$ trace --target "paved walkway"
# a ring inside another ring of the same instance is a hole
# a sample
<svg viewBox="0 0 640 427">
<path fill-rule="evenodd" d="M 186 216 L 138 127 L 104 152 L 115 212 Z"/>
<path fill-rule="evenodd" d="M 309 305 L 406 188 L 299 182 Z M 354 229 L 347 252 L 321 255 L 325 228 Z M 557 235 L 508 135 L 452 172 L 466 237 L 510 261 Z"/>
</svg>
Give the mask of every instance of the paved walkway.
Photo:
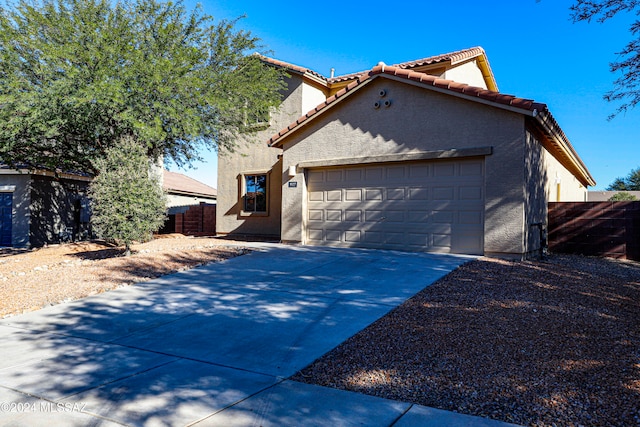
<svg viewBox="0 0 640 427">
<path fill-rule="evenodd" d="M 392 309 L 418 291 L 469 259 L 455 256 L 262 244 L 251 254 L 69 303 L 62 304 L 0 321 L 0 425 L 59 426 L 165 426 L 330 426 L 351 425 L 384 426 L 501 426 L 497 422 L 369 396 L 290 381 L 288 377 Z"/>
</svg>

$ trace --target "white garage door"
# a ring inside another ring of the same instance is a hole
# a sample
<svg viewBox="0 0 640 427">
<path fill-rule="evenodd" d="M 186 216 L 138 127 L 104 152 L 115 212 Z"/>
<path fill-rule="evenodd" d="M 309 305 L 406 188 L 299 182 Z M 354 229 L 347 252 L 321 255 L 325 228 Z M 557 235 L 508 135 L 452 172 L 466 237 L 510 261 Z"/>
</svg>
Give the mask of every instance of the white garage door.
<svg viewBox="0 0 640 427">
<path fill-rule="evenodd" d="M 479 159 L 455 160 L 444 160 L 382 164 L 350 167 L 309 169 L 307 173 L 306 244 L 320 245 L 476 254 L 483 254 L 484 216 L 484 159 Z"/>
</svg>

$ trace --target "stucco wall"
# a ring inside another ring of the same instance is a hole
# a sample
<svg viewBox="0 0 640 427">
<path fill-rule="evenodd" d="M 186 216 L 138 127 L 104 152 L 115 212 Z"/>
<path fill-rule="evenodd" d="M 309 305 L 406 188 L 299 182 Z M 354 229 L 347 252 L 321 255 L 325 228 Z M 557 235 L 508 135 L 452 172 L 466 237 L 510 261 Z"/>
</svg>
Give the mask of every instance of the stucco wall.
<svg viewBox="0 0 640 427">
<path fill-rule="evenodd" d="M 457 98 L 382 77 L 376 79 L 325 113 L 323 117 L 294 134 L 285 142 L 283 169 L 308 161 L 406 153 L 459 148 L 493 147 L 493 154 L 485 158 L 486 171 L 485 253 L 524 253 L 523 233 L 524 221 L 524 120 L 521 115 Z M 283 180 L 283 198 L 282 239 L 286 241 L 303 241 L 304 202 L 306 185 L 304 171 L 299 171 L 297 175 Z M 381 99 L 379 95 L 381 88 L 386 91 L 385 99 L 391 101 L 391 107 L 374 109 L 373 104 Z M 289 180 L 298 182 L 297 187 L 288 187 Z"/>
<path fill-rule="evenodd" d="M 547 197 L 549 202 L 582 202 L 587 201 L 587 196 L 588 190 L 578 181 L 574 175 L 561 165 L 559 161 L 544 149 L 544 160 L 548 178 L 547 185 Z M 557 184 L 560 183 L 560 200 L 557 196 Z"/>
<path fill-rule="evenodd" d="M 475 61 L 471 61 L 464 64 L 459 65 L 446 71 L 443 75 L 442 78 L 468 84 L 470 85 L 487 89 L 487 86 L 482 74 Z"/>
<path fill-rule="evenodd" d="M 530 132 L 526 132 L 525 175 L 525 212 L 524 231 L 525 253 L 535 255 L 541 248 L 542 242 L 540 227 L 544 224 L 546 227 L 548 192 L 548 176 L 546 168 L 546 163 L 544 159 L 547 154 L 546 150 L 541 146 L 537 138 Z"/>
<path fill-rule="evenodd" d="M 279 236 L 281 228 L 282 161 L 277 157 L 282 153 L 281 149 L 267 147 L 267 140 L 274 134 L 294 121 L 303 114 L 303 95 L 313 94 L 318 91 L 304 83 L 301 76 L 292 74 L 288 81 L 288 88 L 282 95 L 284 100 L 278 110 L 272 113 L 269 127 L 239 141 L 235 153 L 220 153 L 218 164 L 217 233 Z M 269 176 L 268 215 L 244 216 L 239 195 L 241 184 L 241 174 L 249 172 L 268 172 Z"/>
<path fill-rule="evenodd" d="M 16 186 L 13 192 L 12 225 L 12 247 L 29 247 L 30 218 L 30 213 L 29 206 L 31 202 L 30 185 L 30 175 L 26 174 L 0 174 L 0 186 Z"/>
</svg>

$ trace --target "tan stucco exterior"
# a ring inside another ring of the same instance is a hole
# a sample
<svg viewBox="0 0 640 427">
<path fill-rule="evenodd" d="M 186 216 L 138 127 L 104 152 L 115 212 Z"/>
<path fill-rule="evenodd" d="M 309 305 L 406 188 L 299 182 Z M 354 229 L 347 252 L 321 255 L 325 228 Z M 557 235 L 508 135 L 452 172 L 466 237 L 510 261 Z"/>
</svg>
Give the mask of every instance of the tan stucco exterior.
<svg viewBox="0 0 640 427">
<path fill-rule="evenodd" d="M 522 189 L 524 185 L 523 159 L 524 155 L 524 119 L 517 114 L 464 101 L 403 83 L 381 78 L 325 115 L 324 119 L 291 137 L 284 145 L 283 169 L 313 160 L 347 159 L 368 156 L 380 156 L 406 153 L 492 146 L 494 153 L 486 157 L 485 253 L 524 253 L 523 231 L 524 207 Z M 282 240 L 303 242 L 305 174 L 302 169 L 296 175 L 283 181 L 283 195 Z M 379 94 L 383 88 L 392 103 L 389 108 L 374 109 L 373 104 L 380 99 Z M 298 181 L 298 186 L 288 188 L 287 181 Z"/>
<path fill-rule="evenodd" d="M 447 69 L 441 76 L 442 78 L 459 82 L 464 82 L 470 85 L 487 89 L 487 85 L 481 71 L 475 61 L 471 61 L 453 68 Z"/>
<path fill-rule="evenodd" d="M 546 224 L 547 202 L 554 201 L 558 191 L 562 201 L 583 201 L 586 197 L 586 183 L 593 180 L 547 110 L 541 116 L 537 110 L 538 103 L 529 109 L 519 100 L 517 106 L 468 96 L 456 88 L 447 90 L 384 71 L 354 83 L 328 100 L 332 83 L 322 86 L 316 77 L 293 72 L 281 109 L 272 118 L 270 129 L 257 134 L 249 144 L 242 142 L 237 153 L 221 157 L 219 169 L 218 232 L 227 233 L 278 235 L 282 241 L 306 243 L 307 217 L 307 180 L 310 172 L 327 167 L 335 168 L 364 164 L 404 164 L 421 161 L 436 162 L 440 159 L 481 159 L 484 169 L 482 187 L 484 204 L 483 221 L 483 254 L 488 255 L 522 257 L 540 250 L 540 225 Z M 239 212 L 239 177 L 243 172 L 270 170 L 270 207 L 268 217 L 245 218 Z M 465 83 L 471 86 L 493 90 L 496 86 L 485 57 L 482 68 L 475 59 L 446 67 L 440 77 Z M 263 141 L 271 141 L 272 147 L 266 147 Z"/>
<path fill-rule="evenodd" d="M 288 89 L 283 95 L 283 101 L 279 109 L 271 113 L 269 127 L 259 131 L 239 141 L 235 151 L 220 153 L 218 165 L 218 188 L 216 230 L 220 234 L 264 235 L 279 237 L 281 228 L 281 206 L 282 172 L 281 149 L 268 147 L 265 142 L 273 133 L 277 129 L 285 127 L 306 111 L 304 108 L 311 108 L 324 100 L 325 96 L 321 90 L 304 80 L 303 76 L 293 73 L 287 81 Z M 267 214 L 249 215 L 243 213 L 240 198 L 242 174 L 253 173 L 268 173 L 268 210 Z"/>
</svg>

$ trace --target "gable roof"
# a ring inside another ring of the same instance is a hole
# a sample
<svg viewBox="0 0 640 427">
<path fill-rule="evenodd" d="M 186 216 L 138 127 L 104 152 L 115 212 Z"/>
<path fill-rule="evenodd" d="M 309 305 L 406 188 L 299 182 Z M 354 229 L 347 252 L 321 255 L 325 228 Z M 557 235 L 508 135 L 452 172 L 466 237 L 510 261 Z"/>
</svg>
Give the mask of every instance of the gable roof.
<svg viewBox="0 0 640 427">
<path fill-rule="evenodd" d="M 424 73 L 411 70 L 412 65 L 396 66 L 388 66 L 381 62 L 375 67 L 360 76 L 345 87 L 280 131 L 268 140 L 268 145 L 274 147 L 281 147 L 286 138 L 365 86 L 377 78 L 387 78 L 412 84 L 431 90 L 518 113 L 525 115 L 533 126 L 540 131 L 543 145 L 569 170 L 586 186 L 595 186 L 595 181 L 545 104 L 526 99 L 457 82 L 443 79 Z"/>
<path fill-rule="evenodd" d="M 410 61 L 392 65 L 399 68 L 410 69 L 422 68 L 439 64 L 457 65 L 470 60 L 476 60 L 489 88 L 497 91 L 497 85 L 484 50 L 481 46 L 471 48 Z M 311 69 L 269 57 L 256 53 L 255 55 L 259 57 L 263 62 L 273 65 L 318 81 L 328 88 L 334 84 L 352 81 L 356 80 L 363 75 L 369 72 L 368 70 L 330 77 L 328 78 L 317 72 Z"/>
<path fill-rule="evenodd" d="M 401 63 L 392 66 L 404 69 L 413 69 L 416 71 L 422 71 L 417 69 L 435 64 L 446 63 L 453 66 L 471 60 L 476 60 L 489 89 L 498 92 L 498 86 L 490 66 L 485 52 L 483 48 L 479 46 L 458 51 Z"/>
<path fill-rule="evenodd" d="M 216 189 L 185 175 L 178 173 L 165 170 L 163 172 L 163 188 L 169 193 L 187 195 L 199 196 L 211 198 L 217 198 L 217 191 Z"/>
</svg>

